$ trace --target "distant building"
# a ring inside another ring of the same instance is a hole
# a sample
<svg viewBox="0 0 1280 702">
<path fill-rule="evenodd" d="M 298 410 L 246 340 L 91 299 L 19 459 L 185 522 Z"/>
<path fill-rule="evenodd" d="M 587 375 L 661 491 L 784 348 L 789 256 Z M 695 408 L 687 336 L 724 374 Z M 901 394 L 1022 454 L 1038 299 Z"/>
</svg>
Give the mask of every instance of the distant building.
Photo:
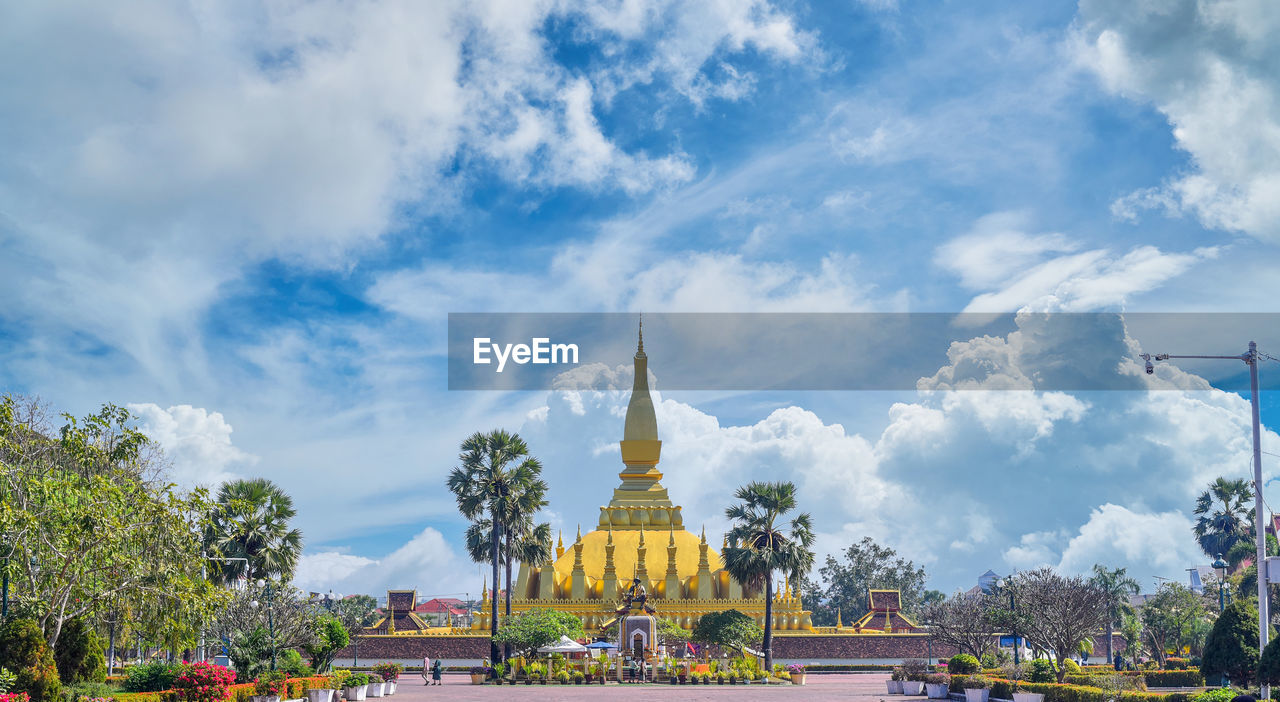
<svg viewBox="0 0 1280 702">
<path fill-rule="evenodd" d="M 455 598 L 434 598 L 416 606 L 413 611 L 421 619 L 431 626 L 438 627 L 450 626 L 467 628 L 471 626 L 473 617 L 472 612 L 468 610 L 465 601 Z"/>
</svg>

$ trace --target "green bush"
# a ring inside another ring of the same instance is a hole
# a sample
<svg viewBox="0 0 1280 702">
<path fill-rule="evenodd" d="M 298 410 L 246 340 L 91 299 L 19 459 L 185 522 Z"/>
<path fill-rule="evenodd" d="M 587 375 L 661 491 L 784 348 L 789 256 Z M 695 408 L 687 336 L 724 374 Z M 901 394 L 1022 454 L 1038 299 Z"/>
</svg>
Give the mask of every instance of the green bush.
<svg viewBox="0 0 1280 702">
<path fill-rule="evenodd" d="M 1256 678 L 1259 660 L 1258 640 L 1259 636 L 1258 613 L 1245 602 L 1239 601 L 1227 607 L 1216 621 L 1205 642 L 1201 671 L 1206 679 L 1226 674 L 1233 684 L 1247 686 Z"/>
<path fill-rule="evenodd" d="M 1176 670 L 1154 671 L 1143 671 L 1143 677 L 1148 687 L 1197 687 L 1204 686 L 1205 680 L 1200 670 L 1194 669 L 1180 669 Z"/>
<path fill-rule="evenodd" d="M 27 692 L 32 702 L 58 702 L 61 689 L 53 654 L 48 645 L 40 627 L 34 620 L 13 618 L 0 625 L 0 666 L 14 672 L 16 678 L 10 692 Z"/>
<path fill-rule="evenodd" d="M 1186 670 L 1189 666 L 1188 659 L 1179 657 L 1168 657 L 1165 661 L 1165 670 Z"/>
<path fill-rule="evenodd" d="M 312 675 L 313 671 L 308 665 L 303 662 L 301 654 L 297 650 L 291 649 L 286 649 L 278 655 L 277 669 L 293 677 L 306 677 Z"/>
<path fill-rule="evenodd" d="M 1229 687 L 1225 688 L 1214 688 L 1198 694 L 1191 698 L 1190 702 L 1230 702 L 1238 693 L 1235 689 Z"/>
<path fill-rule="evenodd" d="M 1120 689 L 1140 691 L 1145 690 L 1146 686 L 1142 675 L 1121 675 L 1113 671 L 1113 675 L 1095 674 L 1067 674 L 1064 679 L 1064 684 L 1079 685 L 1095 687 L 1101 687 L 1104 680 L 1112 677 L 1119 678 Z"/>
<path fill-rule="evenodd" d="M 979 672 L 981 668 L 979 660 L 972 655 L 962 653 L 951 657 L 948 662 L 948 671 L 953 674 L 967 675 Z"/>
<path fill-rule="evenodd" d="M 1065 669 L 1067 674 L 1081 674 L 1081 667 L 1074 660 L 1066 659 L 1062 664 Z"/>
<path fill-rule="evenodd" d="M 94 682 L 106 682 L 106 663 L 101 640 L 93 630 L 82 619 L 76 618 L 65 623 L 59 635 L 54 654 L 56 664 L 61 682 L 67 684 Z"/>
<path fill-rule="evenodd" d="M 99 698 L 110 698 L 115 696 L 116 690 L 105 683 L 99 682 L 88 682 L 63 686 L 62 697 L 63 702 L 74 702 Z"/>
<path fill-rule="evenodd" d="M 1261 655 L 1258 667 L 1258 681 L 1263 684 L 1272 685 L 1280 684 L 1280 650 L 1279 639 L 1271 639 Z"/>
<path fill-rule="evenodd" d="M 169 664 L 161 661 L 157 661 L 133 666 L 127 669 L 122 687 L 125 692 L 154 692 L 171 689 L 175 678 L 178 672 L 178 666 Z"/>
<path fill-rule="evenodd" d="M 1026 680 L 1031 683 L 1051 683 L 1056 682 L 1056 675 L 1052 663 L 1046 659 L 1034 659 L 1028 663 L 1028 670 L 1026 676 Z"/>
</svg>

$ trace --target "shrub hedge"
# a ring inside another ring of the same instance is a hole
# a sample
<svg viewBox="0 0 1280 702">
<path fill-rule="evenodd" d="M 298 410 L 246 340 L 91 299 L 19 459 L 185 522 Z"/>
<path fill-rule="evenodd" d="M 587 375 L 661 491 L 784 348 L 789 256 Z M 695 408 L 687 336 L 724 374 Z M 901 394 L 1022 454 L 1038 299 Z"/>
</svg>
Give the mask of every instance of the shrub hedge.
<svg viewBox="0 0 1280 702">
<path fill-rule="evenodd" d="M 1011 699 L 1014 691 L 1039 693 L 1045 696 L 1044 702 L 1111 702 L 1106 691 L 1098 687 L 1068 684 L 1016 682 L 1004 679 L 994 678 L 991 682 L 990 698 Z M 1157 693 L 1133 691 L 1122 691 L 1117 702 L 1189 702 L 1194 693 L 1177 692 L 1173 693 Z M 963 683 L 966 676 L 953 676 L 950 687 L 951 692 L 963 694 Z"/>
<path fill-rule="evenodd" d="M 117 702 L 182 702 L 177 691 L 171 689 L 157 692 L 123 693 L 118 693 L 113 696 Z M 305 697 L 308 690 L 315 688 L 327 688 L 329 681 L 329 676 L 314 676 L 305 678 L 291 678 L 287 680 L 289 699 L 296 699 Z M 251 702 L 250 698 L 255 695 L 255 685 L 252 681 L 228 686 L 228 701 L 233 702 Z"/>
<path fill-rule="evenodd" d="M 1197 687 L 1205 685 L 1205 679 L 1200 670 L 1192 668 L 1175 670 L 1153 671 L 1143 671 L 1143 676 L 1148 687 Z"/>
</svg>

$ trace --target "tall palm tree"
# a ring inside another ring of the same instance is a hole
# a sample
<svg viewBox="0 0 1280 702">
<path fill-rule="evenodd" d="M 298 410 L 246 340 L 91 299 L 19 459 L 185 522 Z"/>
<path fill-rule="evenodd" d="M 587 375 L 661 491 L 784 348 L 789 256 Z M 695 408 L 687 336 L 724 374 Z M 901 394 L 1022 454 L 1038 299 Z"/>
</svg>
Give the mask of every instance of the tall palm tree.
<svg viewBox="0 0 1280 702">
<path fill-rule="evenodd" d="M 499 559 L 505 570 L 505 616 L 509 619 L 511 615 L 512 581 L 512 563 L 542 564 L 549 560 L 552 552 L 552 537 L 549 523 L 534 524 L 527 517 L 517 521 L 508 521 L 503 532 L 503 540 L 499 552 Z M 476 562 L 487 562 L 491 560 L 492 535 L 490 519 L 481 519 L 468 526 L 465 537 L 467 553 Z M 509 657 L 510 651 L 505 649 L 503 654 Z"/>
<path fill-rule="evenodd" d="M 772 611 L 774 572 L 781 571 L 797 583 L 811 569 L 814 561 L 812 523 L 808 513 L 800 513 L 786 525 L 782 523 L 782 516 L 796 508 L 795 485 L 790 482 L 753 482 L 737 490 L 734 497 L 742 502 L 726 508 L 726 515 L 733 524 L 727 535 L 728 545 L 722 553 L 726 571 L 746 589 L 763 589 L 765 601 L 764 642 L 765 670 L 772 669 Z"/>
<path fill-rule="evenodd" d="M 205 532 L 205 547 L 225 559 L 247 559 L 216 561 L 213 578 L 225 584 L 243 576 L 252 579 L 276 578 L 285 582 L 291 578 L 303 546 L 301 530 L 290 528 L 289 522 L 296 514 L 291 497 L 273 482 L 264 478 L 229 481 L 218 489 L 216 504 Z"/>
<path fill-rule="evenodd" d="M 492 527 L 489 531 L 490 542 L 488 557 L 491 563 L 493 589 L 490 628 L 491 636 L 499 631 L 497 606 L 502 535 L 506 518 L 518 509 L 516 505 L 535 482 L 540 482 L 541 465 L 536 459 L 528 456 L 528 446 L 518 435 L 499 429 L 487 433 L 477 432 L 463 441 L 459 458 L 460 465 L 452 470 L 447 481 L 448 487 L 455 495 L 460 513 L 473 523 L 487 516 Z M 491 660 L 500 660 L 497 644 L 491 641 Z"/>
<path fill-rule="evenodd" d="M 1228 480 L 1220 476 L 1198 497 L 1194 511 L 1197 518 L 1193 531 L 1199 545 L 1210 558 L 1216 558 L 1218 554 L 1231 554 L 1234 544 L 1251 538 L 1254 517 L 1252 508 L 1253 492 L 1248 482 L 1244 479 Z"/>
<path fill-rule="evenodd" d="M 1127 575 L 1127 568 L 1107 569 L 1100 564 L 1094 564 L 1091 581 L 1104 595 L 1107 608 L 1107 631 L 1106 648 L 1108 664 L 1114 663 L 1113 642 L 1113 626 L 1120 616 L 1123 604 L 1129 595 L 1137 595 L 1140 591 L 1140 585 L 1135 579 Z"/>
</svg>

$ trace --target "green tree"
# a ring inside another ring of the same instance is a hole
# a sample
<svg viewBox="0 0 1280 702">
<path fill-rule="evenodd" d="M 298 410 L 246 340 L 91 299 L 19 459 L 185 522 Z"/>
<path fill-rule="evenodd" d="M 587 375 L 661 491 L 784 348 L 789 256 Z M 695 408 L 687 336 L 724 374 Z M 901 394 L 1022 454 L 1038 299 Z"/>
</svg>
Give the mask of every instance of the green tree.
<svg viewBox="0 0 1280 702">
<path fill-rule="evenodd" d="M 303 546 L 301 530 L 290 528 L 290 520 L 297 515 L 291 497 L 272 481 L 262 478 L 228 481 L 220 487 L 216 497 L 217 507 L 214 511 L 205 538 L 206 547 L 224 558 L 245 560 L 231 560 L 215 563 L 214 579 L 226 583 L 245 577 L 253 580 L 276 579 L 287 582 L 291 579 Z"/>
<path fill-rule="evenodd" d="M 1217 619 L 1206 641 L 1200 670 L 1208 681 L 1225 674 L 1233 685 L 1247 687 L 1255 681 L 1259 665 L 1259 620 L 1257 611 L 1245 602 L 1236 602 L 1226 608 Z"/>
<path fill-rule="evenodd" d="M 65 623 L 90 614 L 111 611 L 124 601 L 134 609 L 133 626 L 150 634 L 167 632 L 171 644 L 192 645 L 200 623 L 225 597 L 200 577 L 200 525 L 210 506 L 202 491 L 182 495 L 163 479 L 163 462 L 157 447 L 130 426 L 129 412 L 112 405 L 81 419 L 63 415 L 65 423 L 57 432 L 49 425 L 47 412 L 34 403 L 6 395 L 0 402 L 0 553 L 7 560 L 16 611 L 37 620 L 50 645 L 55 647 Z"/>
<path fill-rule="evenodd" d="M 831 626 L 835 624 L 837 609 L 844 623 L 855 622 L 869 610 L 869 590 L 874 589 L 896 589 L 901 593 L 901 609 L 908 614 L 920 613 L 927 591 L 925 587 L 926 575 L 925 569 L 898 555 L 894 549 L 878 545 L 869 536 L 846 548 L 839 560 L 829 554 L 818 572 L 826 585 L 825 590 L 811 581 L 806 581 L 805 602 L 813 611 L 813 624 Z M 946 599 L 940 592 L 932 591 L 937 599 Z"/>
<path fill-rule="evenodd" d="M 378 620 L 377 601 L 373 596 L 362 594 L 345 596 L 333 604 L 333 613 L 342 623 L 344 627 L 351 636 L 358 635 L 364 628 L 374 625 Z"/>
<path fill-rule="evenodd" d="M 1198 543 L 1206 555 L 1212 559 L 1221 554 L 1225 555 L 1232 554 L 1232 549 L 1238 542 L 1250 540 L 1253 529 L 1253 491 L 1245 479 L 1230 480 L 1219 476 L 1197 499 L 1193 514 L 1197 516 L 1193 531 Z"/>
<path fill-rule="evenodd" d="M 682 627 L 674 621 L 668 618 L 659 618 L 657 626 L 657 637 L 659 642 L 667 645 L 669 648 L 680 645 L 690 640 L 690 632 Z"/>
<path fill-rule="evenodd" d="M 459 458 L 460 466 L 453 468 L 447 480 L 448 487 L 455 496 L 460 513 L 468 520 L 475 522 L 487 516 L 491 525 L 489 558 L 492 574 L 492 584 L 490 633 L 498 634 L 498 606 L 499 570 L 504 519 L 518 509 L 512 504 L 524 499 L 527 490 L 540 480 L 541 464 L 529 455 L 528 445 L 518 435 L 498 429 L 486 434 L 478 432 L 463 441 Z M 497 640 L 491 637 L 491 657 L 496 661 L 500 659 Z"/>
<path fill-rule="evenodd" d="M 1125 644 L 1125 654 L 1132 660 L 1136 660 L 1141 655 L 1143 646 L 1142 640 L 1144 632 L 1141 617 L 1134 613 L 1130 614 L 1126 613 L 1122 615 L 1120 626 L 1120 632 Z"/>
<path fill-rule="evenodd" d="M 1258 668 L 1258 682 L 1270 686 L 1280 685 L 1280 639 L 1271 638 L 1261 656 Z"/>
<path fill-rule="evenodd" d="M 11 618 L 0 625 L 0 668 L 5 668 L 16 674 L 16 680 L 10 692 L 25 692 L 29 694 L 32 702 L 56 702 L 60 699 L 61 686 L 53 654 L 38 624 L 31 619 Z"/>
<path fill-rule="evenodd" d="M 1053 652 L 1058 681 L 1062 683 L 1068 671 L 1068 664 L 1075 665 L 1068 657 L 1081 649 L 1081 644 L 1103 626 L 1107 616 L 1103 595 L 1095 585 L 1081 576 L 1062 576 L 1047 568 L 1021 572 L 1012 577 L 1007 587 L 1011 588 L 1017 603 L 1018 632 L 1025 635 L 1029 642 L 1042 650 Z"/>
<path fill-rule="evenodd" d="M 1094 564 L 1092 582 L 1102 592 L 1107 610 L 1107 626 L 1106 651 L 1108 664 L 1114 662 L 1113 641 L 1114 625 L 1126 607 L 1129 596 L 1139 594 L 1140 590 L 1139 582 L 1127 575 L 1127 568 L 1118 568 L 1109 570 L 1100 564 Z"/>
<path fill-rule="evenodd" d="M 350 636 L 340 619 L 332 614 L 326 613 L 318 617 L 316 621 L 316 641 L 305 645 L 304 648 L 309 656 L 312 669 L 317 673 L 327 672 L 337 651 L 350 644 Z"/>
<path fill-rule="evenodd" d="M 104 682 L 106 677 L 106 664 L 101 641 L 94 630 L 88 626 L 82 617 L 67 621 L 55 647 L 55 660 L 61 682 L 65 684 L 73 684 L 91 682 Z"/>
<path fill-rule="evenodd" d="M 742 502 L 726 508 L 726 515 L 732 524 L 728 536 L 728 546 L 722 554 L 727 572 L 746 589 L 763 590 L 765 601 L 765 619 L 763 641 L 765 669 L 772 668 L 772 613 L 774 573 L 780 571 L 798 583 L 812 567 L 814 559 L 812 548 L 814 538 L 810 516 L 803 512 L 784 525 L 782 517 L 796 508 L 795 485 L 789 482 L 752 482 L 736 491 L 735 497 Z"/>
<path fill-rule="evenodd" d="M 1178 583 L 1166 582 L 1159 587 L 1156 592 L 1141 608 L 1141 617 L 1151 653 L 1163 667 L 1167 651 L 1180 648 L 1188 643 L 1194 630 L 1194 621 L 1208 616 L 1202 598 L 1188 588 Z"/>
<path fill-rule="evenodd" d="M 711 612 L 700 617 L 689 639 L 694 642 L 735 649 L 741 652 L 744 648 L 754 645 L 764 637 L 764 630 L 750 617 L 735 608 L 719 612 Z"/>
<path fill-rule="evenodd" d="M 510 644 L 517 655 L 532 655 L 539 648 L 559 641 L 562 636 L 567 636 L 572 639 L 583 638 L 585 634 L 580 619 L 572 614 L 544 608 L 533 608 L 512 618 L 493 638 L 497 644 Z"/>
</svg>

